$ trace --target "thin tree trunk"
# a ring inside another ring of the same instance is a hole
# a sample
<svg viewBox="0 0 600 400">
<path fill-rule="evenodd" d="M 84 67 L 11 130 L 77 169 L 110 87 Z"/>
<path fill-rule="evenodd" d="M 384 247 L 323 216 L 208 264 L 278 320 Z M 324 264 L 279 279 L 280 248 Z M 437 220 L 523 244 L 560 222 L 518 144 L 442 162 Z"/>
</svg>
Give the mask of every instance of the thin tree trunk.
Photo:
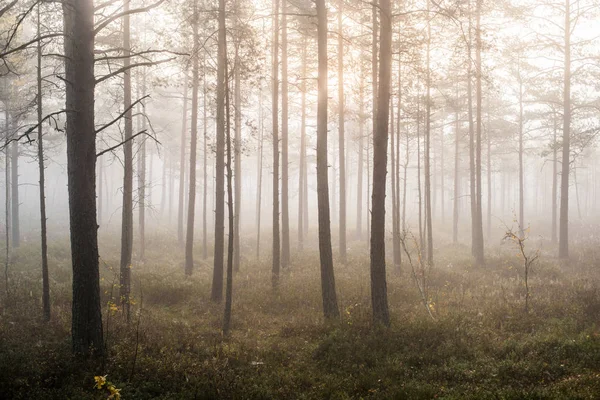
<svg viewBox="0 0 600 400">
<path fill-rule="evenodd" d="M 492 157 L 491 148 L 491 135 L 490 112 L 490 106 L 489 97 L 488 95 L 487 104 L 487 169 L 487 236 L 488 240 L 491 240 L 492 216 L 492 172 L 491 155 Z"/>
<path fill-rule="evenodd" d="M 184 244 L 184 208 L 185 186 L 185 164 L 186 142 L 188 103 L 188 88 L 189 80 L 187 66 L 183 74 L 185 74 L 183 100 L 183 108 L 182 127 L 180 143 L 180 162 L 179 185 L 178 208 L 178 223 L 177 227 L 178 237 L 178 242 L 182 247 Z"/>
<path fill-rule="evenodd" d="M 562 154 L 560 218 L 559 243 L 559 258 L 564 259 L 569 259 L 568 227 L 569 211 L 569 185 L 570 163 L 571 97 L 571 29 L 570 0 L 565 0 L 565 25 L 564 30 L 565 34 L 564 39 L 565 44 L 564 53 L 564 78 L 563 101 L 563 127 Z"/>
<path fill-rule="evenodd" d="M 461 193 L 460 188 L 461 184 L 460 169 L 460 131 L 459 108 L 457 103 L 455 111 L 455 128 L 454 169 L 454 177 L 453 222 L 453 243 L 458 243 L 458 232 L 460 197 Z M 459 101 L 458 92 L 458 84 L 457 82 L 456 95 L 456 100 Z"/>
<path fill-rule="evenodd" d="M 357 240 L 362 240 L 363 226 L 362 228 L 363 217 L 362 217 L 364 193 L 363 192 L 363 183 L 364 173 L 363 169 L 364 165 L 364 124 L 365 120 L 364 101 L 364 70 L 362 61 L 361 60 L 360 67 L 359 100 L 359 111 L 358 122 L 359 126 L 358 149 L 357 181 L 357 183 L 356 233 Z"/>
<path fill-rule="evenodd" d="M 482 164 L 482 153 L 481 149 L 482 143 L 482 72 L 481 53 L 482 49 L 480 21 L 481 17 L 481 4 L 482 0 L 477 0 L 476 7 L 476 15 L 477 19 L 476 24 L 476 66 L 475 70 L 476 78 L 476 90 L 477 112 L 476 118 L 477 127 L 476 132 L 477 136 L 476 143 L 476 159 L 475 163 L 476 171 L 476 213 L 475 236 L 477 237 L 475 251 L 475 261 L 477 266 L 484 266 L 484 243 L 483 234 L 482 211 L 482 176 L 481 172 Z"/>
<path fill-rule="evenodd" d="M 338 143 L 339 151 L 339 180 L 340 184 L 339 203 L 339 242 L 340 260 L 344 265 L 347 260 L 346 229 L 346 179 L 345 138 L 344 81 L 344 54 L 342 17 L 343 1 L 339 1 L 338 20 L 338 92 L 339 114 L 339 121 L 338 125 L 339 133 Z"/>
<path fill-rule="evenodd" d="M 12 241 L 14 249 L 20 247 L 20 233 L 19 210 L 19 171 L 18 167 L 19 155 L 19 145 L 18 141 L 13 141 L 11 145 L 11 182 L 12 190 L 11 188 L 12 225 Z"/>
<path fill-rule="evenodd" d="M 287 10 L 287 0 L 281 0 L 282 4 L 282 45 L 281 54 L 282 62 L 281 71 L 282 75 L 281 90 L 282 111 L 281 130 L 282 149 L 281 172 L 281 267 L 286 270 L 289 266 L 290 260 L 289 213 L 289 193 L 288 140 L 288 108 L 288 59 Z"/>
<path fill-rule="evenodd" d="M 198 102 L 199 80 L 199 63 L 198 54 L 200 50 L 200 43 L 198 29 L 198 0 L 195 0 L 194 5 L 192 25 L 193 32 L 194 50 L 192 73 L 192 91 L 191 128 L 189 170 L 189 183 L 188 206 L 186 231 L 185 252 L 185 274 L 191 276 L 194 267 L 193 248 L 194 240 L 196 185 L 196 167 L 198 124 Z"/>
<path fill-rule="evenodd" d="M 524 218 L 524 178 L 523 155 L 523 115 L 524 111 L 523 102 L 523 85 L 521 77 L 519 72 L 519 152 L 518 156 L 519 168 L 519 221 L 520 231 L 519 233 L 522 239 L 524 236 L 525 223 Z"/>
<path fill-rule="evenodd" d="M 242 168 L 241 161 L 242 154 L 241 149 L 241 88 L 240 71 L 241 65 L 238 54 L 239 42 L 235 49 L 234 78 L 235 123 L 234 155 L 235 181 L 235 197 L 234 220 L 234 249 L 233 270 L 237 272 L 240 268 L 240 228 L 241 188 L 242 177 L 241 168 Z"/>
<path fill-rule="evenodd" d="M 279 101 L 279 81 L 278 74 L 279 70 L 278 66 L 279 42 L 279 0 L 275 0 L 274 4 L 273 23 L 273 70 L 272 75 L 273 79 L 272 86 L 272 114 L 273 156 L 273 181 L 272 185 L 273 195 L 272 225 L 273 231 L 272 254 L 272 285 L 275 289 L 279 284 L 279 275 L 281 263 L 280 235 L 279 214 L 279 123 L 278 119 Z"/>
<path fill-rule="evenodd" d="M 430 56 L 431 34 L 431 23 L 428 16 L 427 27 L 427 35 L 426 58 L 427 69 L 426 74 L 426 110 L 425 143 L 424 165 L 425 181 L 425 208 L 426 222 L 427 242 L 426 258 L 428 265 L 433 265 L 433 241 L 432 218 L 431 187 L 431 161 L 430 157 L 431 139 L 431 77 Z M 429 1 L 427 6 L 429 10 Z"/>
<path fill-rule="evenodd" d="M 317 120 L 317 179 L 319 242 L 322 294 L 324 315 L 327 319 L 340 317 L 337 301 L 333 264 L 331 239 L 329 201 L 327 149 L 327 112 L 328 88 L 327 31 L 327 10 L 324 0 L 316 0 L 318 43 L 318 97 Z"/>
<path fill-rule="evenodd" d="M 207 242 L 208 238 L 207 221 L 207 206 L 208 184 L 208 178 L 207 174 L 208 166 L 208 132 L 207 123 L 208 119 L 207 112 L 207 97 L 208 95 L 206 74 L 207 76 L 206 63 L 206 57 L 203 57 L 203 132 L 203 194 L 202 227 L 203 234 L 202 243 L 203 259 L 208 259 L 208 247 Z"/>
<path fill-rule="evenodd" d="M 139 189 L 138 210 L 139 214 L 138 219 L 140 240 L 139 238 L 140 250 L 139 259 L 144 261 L 145 255 L 145 227 L 146 223 L 145 219 L 146 215 L 146 176 L 146 138 L 142 136 L 140 146 L 138 163 L 138 191 Z M 146 95 L 146 80 L 145 71 L 143 71 L 142 86 L 142 95 Z M 146 130 L 146 115 L 141 115 L 142 125 L 141 130 Z M 145 113 L 143 106 L 141 111 Z"/>
<path fill-rule="evenodd" d="M 558 167 L 557 140 L 557 131 L 558 131 L 556 114 L 554 114 L 553 119 L 553 155 L 552 198 L 552 243 L 555 244 L 558 242 L 557 235 L 557 213 L 558 191 Z"/>
<path fill-rule="evenodd" d="M 124 170 L 122 216 L 121 249 L 120 272 L 120 295 L 121 303 L 127 322 L 130 322 L 130 303 L 129 298 L 131 287 L 131 269 L 133 242 L 133 165 L 132 137 L 133 125 L 131 106 L 132 102 L 131 75 L 131 71 L 127 70 L 124 74 L 124 110 L 127 110 L 124 116 L 125 125 L 124 134 Z M 130 41 L 130 17 L 127 13 L 123 20 L 123 37 L 124 61 L 124 68 L 129 68 L 131 61 L 129 57 L 131 48 Z M 129 12 L 129 0 L 124 0 L 124 12 Z"/>
<path fill-rule="evenodd" d="M 238 206 L 234 203 L 232 181 L 233 180 L 231 134 L 229 82 L 227 67 L 227 47 L 226 36 L 225 34 L 220 43 L 223 47 L 223 58 L 220 67 L 224 69 L 225 82 L 224 86 L 226 93 L 226 122 L 227 126 L 226 137 L 226 154 L 227 160 L 226 164 L 227 178 L 228 220 L 228 247 L 227 268 L 223 334 L 227 336 L 230 330 L 232 310 L 234 255 L 236 240 L 236 234 L 239 230 L 239 226 L 236 233 L 235 225 L 239 220 L 239 213 L 237 220 L 234 213 L 234 207 Z M 219 26 L 225 30 L 225 0 L 219 0 Z M 238 104 L 239 90 L 239 73 L 236 78 L 235 100 Z M 238 135 L 237 131 L 239 125 L 236 121 L 236 138 Z M 239 107 L 236 107 L 236 120 L 239 111 Z M 239 177 L 239 175 L 236 175 L 236 184 Z M 237 244 L 239 253 L 239 241 Z M 236 64 L 236 67 L 240 65 Z"/>
<path fill-rule="evenodd" d="M 259 140 L 258 144 L 259 150 L 257 170 L 258 183 L 257 194 L 256 219 L 257 234 L 256 245 L 256 252 L 257 260 L 260 260 L 260 247 L 261 225 L 262 188 L 262 180 L 263 158 L 264 117 L 263 116 L 263 101 L 262 84 L 259 91 Z"/>
<path fill-rule="evenodd" d="M 47 248 L 47 225 L 46 210 L 45 187 L 45 172 L 44 159 L 43 136 L 43 126 L 42 122 L 43 118 L 42 55 L 42 45 L 40 40 L 37 44 L 37 92 L 38 144 L 39 189 L 40 209 L 41 243 L 42 277 L 42 293 L 43 317 L 45 321 L 49 321 L 51 317 L 49 285 L 48 257 Z M 41 37 L 41 19 L 40 10 L 41 6 L 38 2 L 37 17 L 37 38 Z"/>
<path fill-rule="evenodd" d="M 304 213 L 305 207 L 304 203 L 305 199 L 304 191 L 306 190 L 305 183 L 307 179 L 306 156 L 306 90 L 307 68 L 306 62 L 307 54 L 307 45 L 305 36 L 303 36 L 302 43 L 301 91 L 301 119 L 300 142 L 300 157 L 299 180 L 299 188 L 298 225 L 298 243 L 299 251 L 303 251 L 304 247 L 304 239 L 305 235 L 304 228 Z"/>
</svg>

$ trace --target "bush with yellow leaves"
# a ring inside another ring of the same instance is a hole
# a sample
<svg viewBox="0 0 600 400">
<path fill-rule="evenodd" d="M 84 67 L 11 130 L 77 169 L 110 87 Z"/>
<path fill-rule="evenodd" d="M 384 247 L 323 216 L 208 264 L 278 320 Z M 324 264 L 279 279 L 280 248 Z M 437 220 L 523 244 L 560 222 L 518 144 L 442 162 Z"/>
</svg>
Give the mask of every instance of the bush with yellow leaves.
<svg viewBox="0 0 600 400">
<path fill-rule="evenodd" d="M 95 384 L 94 388 L 105 391 L 108 395 L 107 400 L 121 400 L 121 395 L 120 393 L 121 389 L 116 388 L 116 386 L 106 379 L 107 375 L 102 376 L 95 376 L 94 379 L 96 383 Z"/>
</svg>

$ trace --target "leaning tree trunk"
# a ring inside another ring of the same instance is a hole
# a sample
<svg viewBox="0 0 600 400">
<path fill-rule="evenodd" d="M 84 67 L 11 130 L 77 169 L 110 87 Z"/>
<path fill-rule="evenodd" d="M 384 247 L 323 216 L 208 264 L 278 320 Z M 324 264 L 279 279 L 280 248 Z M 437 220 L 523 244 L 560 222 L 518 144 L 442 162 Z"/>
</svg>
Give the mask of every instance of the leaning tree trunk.
<svg viewBox="0 0 600 400">
<path fill-rule="evenodd" d="M 44 151 L 43 142 L 43 101 L 42 84 L 43 80 L 42 75 L 42 45 L 40 40 L 37 44 L 37 114 L 38 124 L 37 128 L 38 132 L 38 152 L 39 184 L 40 215 L 41 237 L 42 282 L 42 290 L 43 316 L 45 321 L 49 321 L 51 317 L 49 285 L 48 260 L 47 247 L 47 223 L 46 214 L 45 181 Z M 37 18 L 37 38 L 41 37 L 41 26 L 40 3 L 38 3 Z"/>
<path fill-rule="evenodd" d="M 131 287 L 131 269 L 133 242 L 133 155 L 132 146 L 133 124 L 131 106 L 132 102 L 131 75 L 129 69 L 124 74 L 124 110 L 126 110 L 124 116 L 125 125 L 124 134 L 124 159 L 123 164 L 124 168 L 122 218 L 121 243 L 120 276 L 120 299 L 127 322 L 130 322 L 130 303 L 129 299 Z M 130 17 L 127 13 L 123 20 L 123 36 L 124 68 L 129 68 L 131 61 L 129 57 L 131 48 L 130 41 Z M 129 0 L 124 0 L 124 12 L 129 12 Z"/>
<path fill-rule="evenodd" d="M 385 203 L 387 160 L 387 152 L 389 121 L 390 81 L 391 71 L 391 8 L 389 0 L 381 0 L 379 4 L 380 14 L 380 35 L 378 101 L 376 125 L 373 141 L 373 179 L 371 233 L 370 265 L 371 285 L 371 296 L 374 322 L 389 326 L 390 320 L 387 297 L 386 269 L 385 260 Z"/>
<path fill-rule="evenodd" d="M 73 278 L 72 317 L 72 348 L 74 353 L 85 355 L 103 355 L 104 349 L 100 297 L 96 207 L 96 185 L 95 174 L 96 158 L 94 114 L 94 65 L 93 32 L 94 8 L 91 0 L 63 0 L 65 64 L 65 80 L 70 83 L 66 88 L 66 109 L 71 111 L 67 113 L 66 134 L 71 247 Z"/>
<path fill-rule="evenodd" d="M 323 309 L 325 318 L 337 318 L 339 314 L 335 285 L 332 252 L 330 222 L 327 151 L 327 102 L 328 98 L 327 35 L 327 12 L 324 0 L 316 0 L 318 42 L 318 97 L 317 120 L 317 175 L 319 244 Z"/>
<path fill-rule="evenodd" d="M 340 260 L 345 265 L 347 258 L 346 231 L 346 172 L 345 165 L 346 161 L 345 156 L 345 138 L 344 81 L 344 54 L 342 22 L 342 13 L 343 1 L 340 0 L 338 14 L 338 97 L 339 111 L 339 121 L 338 125 L 339 133 L 338 143 L 339 153 L 339 180 L 340 184 L 339 203 L 339 242 Z"/>
<path fill-rule="evenodd" d="M 278 106 L 278 87 L 279 83 L 278 79 L 279 27 L 279 0 L 275 0 L 274 4 L 273 23 L 273 62 L 272 66 L 273 70 L 272 75 L 272 108 L 273 162 L 273 180 L 272 184 L 273 196 L 272 225 L 273 225 L 272 260 L 272 285 L 275 289 L 279 284 L 279 276 L 281 260 L 280 243 L 279 204 L 279 145 Z"/>
<path fill-rule="evenodd" d="M 199 64 L 198 55 L 200 47 L 198 28 L 198 5 L 197 0 L 194 3 L 194 11 L 192 24 L 194 45 L 195 52 L 193 57 L 192 76 L 192 94 L 191 127 L 189 173 L 189 183 L 188 206 L 186 230 L 185 255 L 185 275 L 191 275 L 194 267 L 193 251 L 194 239 L 196 192 L 196 165 L 197 145 L 198 123 L 198 101 L 199 79 Z"/>
</svg>

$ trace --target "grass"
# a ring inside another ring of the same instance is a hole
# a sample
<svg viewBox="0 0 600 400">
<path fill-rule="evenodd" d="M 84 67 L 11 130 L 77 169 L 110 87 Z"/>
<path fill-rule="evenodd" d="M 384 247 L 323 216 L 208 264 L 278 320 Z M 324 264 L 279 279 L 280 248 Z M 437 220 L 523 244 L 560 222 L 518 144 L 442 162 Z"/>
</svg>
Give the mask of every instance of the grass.
<svg viewBox="0 0 600 400">
<path fill-rule="evenodd" d="M 39 259 L 35 243 L 17 250 L 11 272 L 11 295 L 4 298 L 0 311 L 0 399 L 98 399 L 108 397 L 94 388 L 94 375 L 104 375 L 119 388 L 124 399 L 432 399 L 596 399 L 600 391 L 600 278 L 592 263 L 584 261 L 598 256 L 592 247 L 582 247 L 570 266 L 562 266 L 546 254 L 531 271 L 531 311 L 525 314 L 521 264 L 513 249 L 490 249 L 486 268 L 473 268 L 466 246 L 445 245 L 436 251 L 436 265 L 429 274 L 428 295 L 437 321 L 430 320 L 407 268 L 402 273 L 388 272 L 388 292 L 392 322 L 390 330 L 371 326 L 367 249 L 355 243 L 346 266 L 336 265 L 336 281 L 342 319 L 326 323 L 322 319 L 317 251 L 310 250 L 294 255 L 293 267 L 283 274 L 278 292 L 270 288 L 270 261 L 256 262 L 249 248 L 241 270 L 235 277 L 232 335 L 224 339 L 221 334 L 223 306 L 209 301 L 213 261 L 200 259 L 191 278 L 184 277 L 181 253 L 166 233 L 149 237 L 146 262 L 133 265 L 133 323 L 126 325 L 120 312 L 107 310 L 112 284 L 118 280 L 118 244 L 103 239 L 101 253 L 113 256 L 101 259 L 104 325 L 109 355 L 98 364 L 83 364 L 70 356 L 70 273 L 68 241 L 54 242 L 51 248 L 52 322 L 45 324 L 41 322 Z"/>
</svg>

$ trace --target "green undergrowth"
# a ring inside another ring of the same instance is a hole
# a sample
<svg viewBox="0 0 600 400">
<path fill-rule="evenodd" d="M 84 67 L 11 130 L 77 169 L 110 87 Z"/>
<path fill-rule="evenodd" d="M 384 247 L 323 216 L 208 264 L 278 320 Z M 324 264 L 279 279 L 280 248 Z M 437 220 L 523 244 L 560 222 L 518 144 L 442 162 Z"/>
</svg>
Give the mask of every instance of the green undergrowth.
<svg viewBox="0 0 600 400">
<path fill-rule="evenodd" d="M 16 252 L 10 271 L 9 295 L 3 294 L 0 316 L 0 399 L 100 399 L 108 396 L 94 387 L 94 376 L 105 375 L 119 389 L 123 399 L 435 399 L 597 399 L 600 393 L 600 273 L 582 257 L 564 266 L 545 255 L 531 272 L 531 308 L 528 314 L 524 309 L 525 292 L 520 261 L 511 249 L 490 250 L 486 268 L 472 268 L 468 247 L 450 245 L 437 249 L 435 266 L 429 274 L 427 295 L 435 321 L 426 312 L 408 266 L 388 273 L 388 292 L 392 322 L 391 329 L 371 325 L 368 252 L 363 245 L 356 243 L 345 266 L 336 263 L 336 280 L 341 319 L 327 322 L 322 320 L 318 259 L 315 249 L 293 255 L 293 266 L 282 274 L 280 286 L 275 292 L 271 287 L 269 259 L 257 260 L 249 248 L 240 271 L 235 276 L 232 334 L 226 338 L 221 335 L 223 305 L 209 301 L 213 262 L 197 252 L 194 276 L 185 278 L 182 269 L 182 256 L 175 242 L 160 234 L 148 238 L 146 262 L 134 262 L 132 321 L 126 325 L 120 310 L 112 304 L 118 291 L 118 243 L 103 242 L 101 267 L 103 312 L 107 357 L 94 363 L 73 359 L 70 354 L 70 273 L 68 241 L 51 245 L 52 322 L 41 323 L 39 258 L 36 244 L 25 245 Z M 588 258 L 593 249 L 586 248 L 579 251 Z"/>
</svg>

